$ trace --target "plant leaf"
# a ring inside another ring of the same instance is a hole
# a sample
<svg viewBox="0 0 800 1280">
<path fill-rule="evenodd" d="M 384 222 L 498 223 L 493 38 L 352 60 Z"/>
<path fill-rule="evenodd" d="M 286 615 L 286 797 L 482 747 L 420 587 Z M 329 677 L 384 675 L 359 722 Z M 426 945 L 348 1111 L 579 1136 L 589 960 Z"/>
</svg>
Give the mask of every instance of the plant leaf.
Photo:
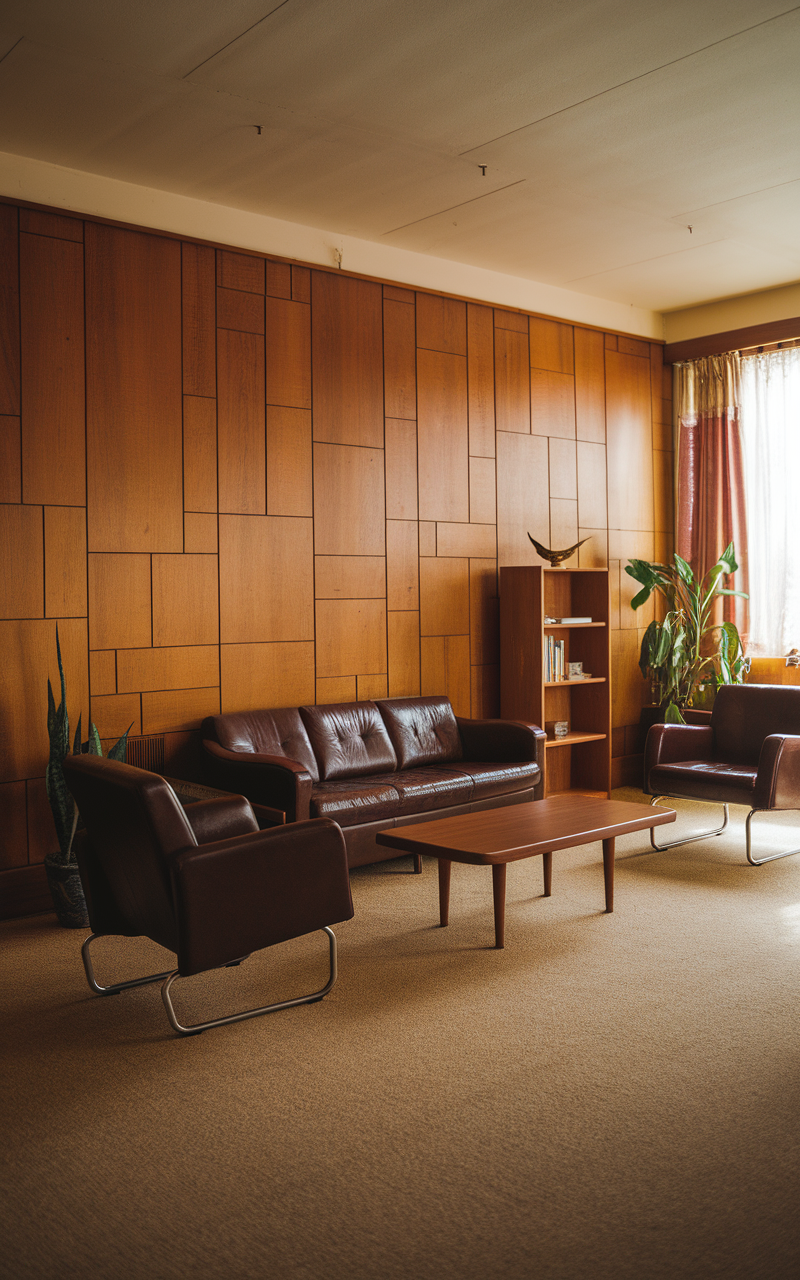
<svg viewBox="0 0 800 1280">
<path fill-rule="evenodd" d="M 108 758 L 124 763 L 126 759 L 127 745 L 128 738 L 130 731 L 133 726 L 133 721 L 128 728 L 118 741 L 110 749 L 108 753 Z"/>
<path fill-rule="evenodd" d="M 680 578 L 688 587 L 693 587 L 695 583 L 694 575 L 690 565 L 676 552 L 674 555 L 675 568 Z"/>
<path fill-rule="evenodd" d="M 677 704 L 673 701 L 668 704 L 665 711 L 665 723 L 682 724 L 686 723 Z"/>
<path fill-rule="evenodd" d="M 94 723 L 90 721 L 89 736 L 87 743 L 87 753 L 102 757 L 102 746 L 98 731 Z"/>
<path fill-rule="evenodd" d="M 735 556 L 734 544 L 732 540 L 731 542 L 722 554 L 720 555 L 717 563 L 725 566 L 725 573 L 733 573 L 737 571 L 738 567 Z"/>
</svg>

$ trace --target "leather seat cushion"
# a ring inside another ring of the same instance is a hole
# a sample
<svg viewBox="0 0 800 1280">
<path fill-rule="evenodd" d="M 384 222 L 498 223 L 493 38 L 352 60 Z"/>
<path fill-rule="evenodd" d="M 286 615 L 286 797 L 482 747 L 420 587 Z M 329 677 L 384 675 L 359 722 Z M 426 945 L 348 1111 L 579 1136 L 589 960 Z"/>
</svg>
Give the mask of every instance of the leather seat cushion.
<svg viewBox="0 0 800 1280">
<path fill-rule="evenodd" d="M 319 768 L 319 778 L 324 781 L 355 778 L 392 772 L 397 768 L 397 761 L 392 744 L 377 706 L 371 702 L 304 706 L 300 710 Z"/>
<path fill-rule="evenodd" d="M 473 800 L 488 798 L 518 790 L 525 784 L 534 787 L 540 780 L 540 768 L 535 762 L 508 763 L 475 763 L 461 760 L 456 767 L 459 772 L 466 773 L 473 781 Z"/>
<path fill-rule="evenodd" d="M 410 769 L 391 775 L 391 780 L 400 795 L 402 805 L 401 814 L 429 811 L 458 804 L 468 804 L 473 797 L 473 780 L 456 768 L 448 768 L 431 765 L 417 769 Z"/>
<path fill-rule="evenodd" d="M 743 764 L 701 760 L 659 765 L 651 769 L 648 781 L 650 791 L 654 794 L 753 806 L 757 768 Z"/>
<path fill-rule="evenodd" d="M 309 814 L 313 817 L 325 817 L 333 819 L 342 827 L 391 819 L 401 812 L 402 804 L 400 795 L 394 786 L 382 777 L 377 779 L 326 781 L 315 785 L 312 789 Z"/>
<path fill-rule="evenodd" d="M 444 763 L 461 759 L 463 751 L 460 733 L 451 704 L 446 697 L 427 696 L 414 698 L 381 700 L 377 703 L 396 753 L 399 769 L 404 770 L 434 763 Z"/>
</svg>

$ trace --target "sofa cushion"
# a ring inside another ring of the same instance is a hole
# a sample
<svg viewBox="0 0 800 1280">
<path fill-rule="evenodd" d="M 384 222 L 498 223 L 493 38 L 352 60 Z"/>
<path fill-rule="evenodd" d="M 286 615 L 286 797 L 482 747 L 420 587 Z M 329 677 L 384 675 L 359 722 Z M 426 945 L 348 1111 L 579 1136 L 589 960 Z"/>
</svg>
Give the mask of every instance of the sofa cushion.
<svg viewBox="0 0 800 1280">
<path fill-rule="evenodd" d="M 399 793 L 401 804 L 400 813 L 405 814 L 433 810 L 454 805 L 469 803 L 473 797 L 473 780 L 457 769 L 428 765 L 415 770 L 405 770 L 388 777 Z"/>
<path fill-rule="evenodd" d="M 461 759 L 463 753 L 461 739 L 452 706 L 445 696 L 424 697 L 381 700 L 378 705 L 396 754 L 399 767 L 403 770 L 433 763 L 444 763 Z"/>
<path fill-rule="evenodd" d="M 230 713 L 209 718 L 216 740 L 221 746 L 230 751 L 286 757 L 303 765 L 308 771 L 314 781 L 319 779 L 317 763 L 298 708 L 284 708 L 280 709 Z"/>
<path fill-rule="evenodd" d="M 397 769 L 397 760 L 386 728 L 376 705 L 370 702 L 306 706 L 299 708 L 319 767 L 319 778 L 324 781 L 388 773 Z"/>
<path fill-rule="evenodd" d="M 540 768 L 535 762 L 507 763 L 475 763 L 462 760 L 454 767 L 471 778 L 473 783 L 472 799 L 476 800 L 498 796 L 520 789 L 524 786 L 536 787 L 540 779 Z"/>
<path fill-rule="evenodd" d="M 672 795 L 720 803 L 744 804 L 749 807 L 753 806 L 757 768 L 735 763 L 699 760 L 653 766 L 649 774 L 649 789 L 654 794 Z"/>
<path fill-rule="evenodd" d="M 384 780 L 354 778 L 350 780 L 320 782 L 312 790 L 310 809 L 311 816 L 331 818 L 343 827 L 388 820 L 396 816 L 401 811 L 401 799 L 395 787 Z"/>
</svg>

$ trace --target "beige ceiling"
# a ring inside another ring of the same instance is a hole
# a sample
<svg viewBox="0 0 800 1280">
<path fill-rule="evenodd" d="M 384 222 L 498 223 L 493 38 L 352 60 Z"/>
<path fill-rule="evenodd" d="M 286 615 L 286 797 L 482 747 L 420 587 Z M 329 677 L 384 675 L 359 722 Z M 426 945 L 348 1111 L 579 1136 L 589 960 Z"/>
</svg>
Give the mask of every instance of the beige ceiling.
<svg viewBox="0 0 800 1280">
<path fill-rule="evenodd" d="M 650 309 L 664 310 L 795 281 L 800 273 L 800 7 L 762 0 L 313 0 L 5 0 L 0 13 L 0 150 L 515 275 Z"/>
</svg>

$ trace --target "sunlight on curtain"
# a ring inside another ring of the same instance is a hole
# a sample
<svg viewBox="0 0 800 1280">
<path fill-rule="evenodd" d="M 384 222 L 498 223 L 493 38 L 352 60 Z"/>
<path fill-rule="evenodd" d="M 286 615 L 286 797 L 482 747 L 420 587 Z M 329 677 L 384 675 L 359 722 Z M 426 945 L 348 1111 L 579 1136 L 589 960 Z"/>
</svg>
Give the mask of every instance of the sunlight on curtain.
<svg viewBox="0 0 800 1280">
<path fill-rule="evenodd" d="M 800 439 L 800 352 L 797 348 L 741 357 L 741 429 L 743 442 L 749 555 L 750 633 L 747 649 L 749 656 L 778 656 L 800 646 Z"/>
</svg>

